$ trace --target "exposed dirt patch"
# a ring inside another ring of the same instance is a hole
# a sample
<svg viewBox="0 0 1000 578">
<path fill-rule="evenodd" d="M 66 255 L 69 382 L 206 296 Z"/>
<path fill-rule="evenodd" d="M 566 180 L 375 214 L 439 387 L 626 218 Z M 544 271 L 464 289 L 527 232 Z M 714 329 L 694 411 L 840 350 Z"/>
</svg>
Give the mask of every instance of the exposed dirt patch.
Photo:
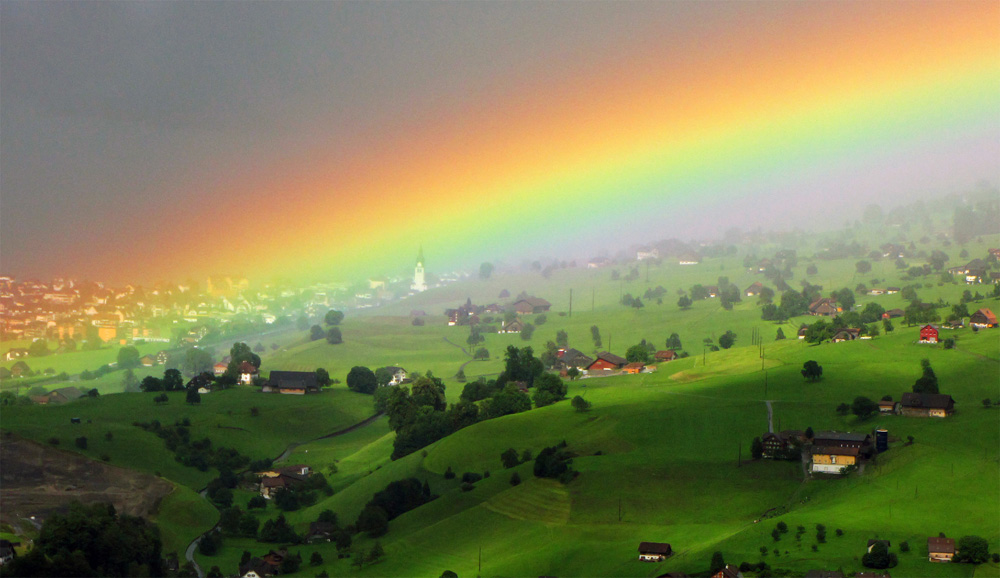
<svg viewBox="0 0 1000 578">
<path fill-rule="evenodd" d="M 159 478 L 89 459 L 81 455 L 53 448 L 5 433 L 0 440 L 0 487 L 4 488 L 0 496 L 0 521 L 17 526 L 24 524 L 24 519 L 33 516 L 40 522 L 53 512 L 58 511 L 74 500 L 87 504 L 98 502 L 111 502 L 119 513 L 148 517 L 156 511 L 161 499 L 172 491 L 172 484 Z"/>
</svg>

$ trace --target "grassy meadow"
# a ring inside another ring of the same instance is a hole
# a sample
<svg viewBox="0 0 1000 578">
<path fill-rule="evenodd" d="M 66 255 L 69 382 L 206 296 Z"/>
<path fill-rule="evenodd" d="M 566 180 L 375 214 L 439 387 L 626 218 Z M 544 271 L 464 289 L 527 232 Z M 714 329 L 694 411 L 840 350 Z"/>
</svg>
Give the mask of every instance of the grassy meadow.
<svg viewBox="0 0 1000 578">
<path fill-rule="evenodd" d="M 337 512 L 342 524 L 353 523 L 365 503 L 388 483 L 411 476 L 426 480 L 439 498 L 390 522 L 383 561 L 361 570 L 338 558 L 333 543 L 290 548 L 304 557 L 302 575 L 437 576 L 449 569 L 463 576 L 656 576 L 669 571 L 704 573 L 715 550 L 732 563 L 764 561 L 798 576 L 813 568 L 858 571 L 868 538 L 890 539 L 900 562 L 893 576 L 1000 576 L 998 565 L 928 564 L 925 539 L 944 531 L 949 537 L 984 536 L 996 552 L 1000 546 L 1000 408 L 984 408 L 981 399 L 1000 399 L 1000 330 L 942 330 L 942 337 L 957 337 L 955 349 L 917 344 L 918 330 L 895 319 L 896 331 L 867 340 L 811 346 L 794 338 L 803 316 L 783 324 L 761 321 L 757 298 L 747 298 L 727 312 L 715 298 L 697 302 L 687 311 L 677 307 L 678 291 L 726 277 L 742 289 L 764 276 L 744 269 L 742 253 L 685 267 L 672 262 L 640 268 L 638 280 L 611 280 L 611 269 L 559 268 L 547 279 L 537 273 L 498 274 L 488 280 L 472 279 L 423 293 L 378 309 L 347 313 L 340 346 L 285 334 L 282 348 L 264 353 L 261 371 L 326 369 L 343 382 L 352 366 L 396 365 L 444 378 L 449 402 L 457 401 L 463 386 L 453 378 L 461 367 L 469 379 L 498 374 L 506 347 L 531 345 L 538 354 L 560 329 L 569 333 L 569 345 L 588 353 L 604 349 L 620 355 L 644 338 L 661 350 L 671 332 L 678 333 L 690 357 L 660 365 L 654 374 L 586 378 L 569 383 L 569 398 L 580 394 L 594 405 L 590 412 L 578 413 L 566 402 L 473 425 L 399 460 L 390 460 L 394 435 L 384 417 L 341 436 L 316 439 L 372 416 L 371 397 L 349 392 L 342 383 L 317 396 L 277 396 L 239 388 L 203 395 L 201 406 L 186 406 L 181 393 L 171 393 L 168 405 L 154 406 L 150 394 L 105 395 L 63 406 L 3 408 L 3 428 L 37 440 L 59 439 L 60 447 L 74 451 L 73 438 L 85 434 L 90 442 L 86 455 L 162 476 L 180 485 L 163 503 L 158 519 L 174 550 L 214 524 L 218 513 L 194 493 L 216 475 L 180 466 L 157 437 L 129 424 L 135 421 L 191 419 L 192 440 L 205 437 L 255 458 L 276 456 L 295 443 L 285 463 L 304 463 L 325 474 L 335 494 L 285 516 L 303 533 L 325 508 Z M 751 461 L 750 443 L 768 430 L 766 400 L 772 404 L 776 429 L 890 430 L 891 448 L 861 472 L 844 477 L 804 477 L 801 462 Z M 442 311 L 466 302 L 492 304 L 504 288 L 514 297 L 523 290 L 554 304 L 532 336 L 484 334 L 491 360 L 471 361 L 467 327 L 448 327 Z M 862 422 L 834 410 L 858 396 L 900 398 L 919 376 L 923 358 L 930 359 L 943 392 L 956 398 L 956 414 L 944 420 L 881 416 Z M 828 292 L 846 287 L 908 285 L 890 260 L 874 261 L 870 274 L 855 274 L 855 259 L 825 260 L 800 258 L 791 286 L 804 279 Z M 579 477 L 567 485 L 533 477 L 530 462 L 504 471 L 499 455 L 508 448 L 536 453 L 564 439 L 574 453 Z M 199 565 L 233 572 L 244 549 L 260 556 L 275 545 L 228 537 L 216 556 L 198 556 Z M 993 287 L 943 283 L 934 275 L 920 280 L 920 299 L 956 303 L 966 288 L 988 295 Z M 660 565 L 636 561 L 639 541 L 671 542 L 676 554 Z M 621 294 L 639 296 L 658 285 L 668 289 L 661 304 L 649 299 L 641 310 L 621 306 Z M 707 352 L 702 340 L 716 340 L 729 329 L 739 336 L 733 349 Z M 874 300 L 887 309 L 907 306 L 898 295 L 858 296 L 857 309 Z M 806 383 L 799 370 L 810 359 L 824 367 L 822 381 Z M 462 472 L 491 473 L 466 493 L 459 486 Z M 1000 243 L 999 235 L 966 246 L 974 258 Z M 413 326 L 408 313 L 415 308 L 428 312 L 425 326 Z M 373 539 L 355 536 L 354 556 L 371 548 Z M 791 529 L 775 543 L 770 532 L 783 520 Z M 1000 309 L 1000 300 L 987 298 L 968 307 Z M 324 556 L 321 567 L 307 566 L 313 550 Z M 599 327 L 603 343 L 596 347 L 589 328 Z M 826 541 L 816 540 L 817 523 L 827 528 Z M 953 246 L 948 266 L 964 263 Z M 761 336 L 765 354 L 750 339 L 754 332 Z M 237 491 L 237 504 L 245 508 L 249 496 Z M 259 518 L 278 516 L 272 503 Z M 759 247 L 757 255 L 773 254 L 773 248 Z M 524 483 L 509 484 L 515 470 Z M 780 326 L 788 340 L 774 340 Z M 449 466 L 459 478 L 443 477 Z M 904 540 L 912 550 L 898 551 Z"/>
</svg>

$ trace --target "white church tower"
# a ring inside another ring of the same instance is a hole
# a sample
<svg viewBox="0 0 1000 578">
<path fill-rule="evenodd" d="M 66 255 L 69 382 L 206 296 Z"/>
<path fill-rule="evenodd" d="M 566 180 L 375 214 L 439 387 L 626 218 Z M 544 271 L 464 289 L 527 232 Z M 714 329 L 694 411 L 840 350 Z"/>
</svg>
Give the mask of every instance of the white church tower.
<svg viewBox="0 0 1000 578">
<path fill-rule="evenodd" d="M 427 291 L 427 286 L 425 281 L 424 260 L 422 249 L 422 245 L 419 250 L 414 273 L 414 278 L 410 289 L 419 292 Z"/>
</svg>

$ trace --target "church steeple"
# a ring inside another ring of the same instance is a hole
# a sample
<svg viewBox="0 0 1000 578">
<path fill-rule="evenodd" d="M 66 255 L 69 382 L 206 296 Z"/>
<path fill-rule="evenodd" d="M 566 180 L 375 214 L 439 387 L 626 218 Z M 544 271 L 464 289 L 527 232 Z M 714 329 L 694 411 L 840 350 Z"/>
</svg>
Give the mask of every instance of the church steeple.
<svg viewBox="0 0 1000 578">
<path fill-rule="evenodd" d="M 419 292 L 426 291 L 427 287 L 425 279 L 424 266 L 424 258 L 422 248 L 422 244 L 419 249 L 414 272 L 413 282 L 411 285 L 411 290 Z"/>
</svg>

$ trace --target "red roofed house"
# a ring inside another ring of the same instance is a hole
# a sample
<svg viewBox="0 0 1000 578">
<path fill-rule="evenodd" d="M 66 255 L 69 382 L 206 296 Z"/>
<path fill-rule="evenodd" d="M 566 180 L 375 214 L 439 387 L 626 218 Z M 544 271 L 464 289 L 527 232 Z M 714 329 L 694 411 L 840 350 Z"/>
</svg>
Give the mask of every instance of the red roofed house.
<svg viewBox="0 0 1000 578">
<path fill-rule="evenodd" d="M 608 352 L 600 352 L 594 362 L 587 367 L 587 371 L 602 370 L 615 370 L 620 369 L 627 364 L 627 360 Z"/>
<path fill-rule="evenodd" d="M 717 572 L 713 574 L 711 578 L 743 578 L 743 574 L 739 570 L 737 566 L 726 564 L 726 566 Z"/>
<path fill-rule="evenodd" d="M 920 338 L 919 343 L 938 343 L 939 339 L 939 332 L 937 328 L 929 324 L 920 329 Z"/>
<path fill-rule="evenodd" d="M 656 352 L 654 357 L 657 362 L 668 362 L 676 359 L 678 354 L 673 350 L 662 350 Z"/>
<path fill-rule="evenodd" d="M 218 362 L 213 367 L 213 372 L 216 377 L 223 375 L 226 371 L 228 367 L 227 363 Z"/>
<path fill-rule="evenodd" d="M 632 362 L 634 363 L 629 363 L 622 368 L 623 373 L 630 374 L 636 374 L 641 373 L 645 366 L 645 364 L 641 362 Z"/>
<path fill-rule="evenodd" d="M 258 374 L 258 369 L 253 364 L 248 361 L 243 361 L 238 368 L 239 378 L 239 384 L 249 385 L 252 384 L 253 380 Z"/>
<path fill-rule="evenodd" d="M 998 326 L 997 317 L 990 309 L 984 308 L 978 310 L 970 316 L 970 326 L 981 328 L 994 328 Z"/>
</svg>

